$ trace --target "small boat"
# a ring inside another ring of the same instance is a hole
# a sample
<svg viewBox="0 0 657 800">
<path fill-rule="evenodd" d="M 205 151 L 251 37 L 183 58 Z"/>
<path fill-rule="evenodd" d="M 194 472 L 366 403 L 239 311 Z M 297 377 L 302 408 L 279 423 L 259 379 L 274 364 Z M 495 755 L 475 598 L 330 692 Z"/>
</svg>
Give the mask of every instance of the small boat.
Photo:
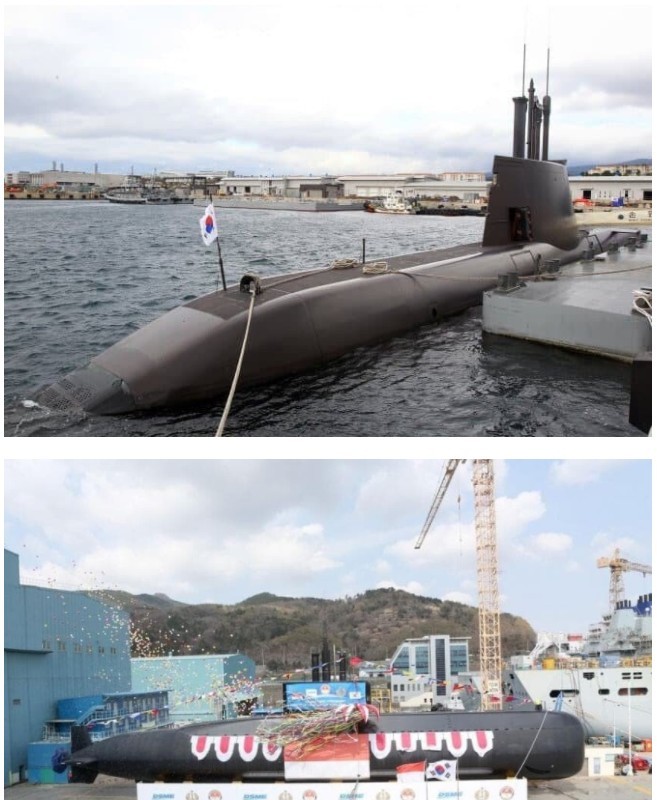
<svg viewBox="0 0 657 800">
<path fill-rule="evenodd" d="M 371 204 L 368 200 L 364 204 L 364 209 L 369 212 L 395 214 L 415 214 L 416 210 L 414 206 L 402 196 L 401 191 L 392 191 L 387 193 L 380 205 Z"/>
<path fill-rule="evenodd" d="M 145 200 L 147 205 L 174 205 L 186 203 L 193 203 L 193 198 L 185 198 L 174 193 L 173 191 L 162 188 L 152 187 L 145 192 Z"/>
<path fill-rule="evenodd" d="M 146 204 L 146 198 L 139 189 L 127 189 L 119 188 L 105 193 L 104 197 L 111 203 L 120 204 L 139 205 Z"/>
</svg>

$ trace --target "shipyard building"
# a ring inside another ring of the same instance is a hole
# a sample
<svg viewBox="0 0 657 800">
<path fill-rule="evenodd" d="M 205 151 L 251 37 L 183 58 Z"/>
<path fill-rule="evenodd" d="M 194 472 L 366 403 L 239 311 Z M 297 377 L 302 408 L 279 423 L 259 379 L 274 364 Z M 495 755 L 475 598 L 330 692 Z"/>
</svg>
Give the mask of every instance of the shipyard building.
<svg viewBox="0 0 657 800">
<path fill-rule="evenodd" d="M 246 704 L 248 708 L 260 698 L 260 690 L 255 689 L 256 665 L 252 658 L 239 653 L 223 655 L 171 656 L 132 659 L 132 678 L 134 690 L 144 692 L 167 690 L 169 695 L 169 716 L 172 722 L 180 723 L 212 720 L 237 716 Z"/>
<path fill-rule="evenodd" d="M 42 740 L 48 723 L 58 720 L 57 704 L 60 700 L 69 698 L 96 697 L 131 690 L 128 615 L 82 593 L 22 585 L 19 578 L 19 556 L 5 549 L 4 562 L 5 639 L 4 644 L 5 695 L 4 728 L 5 786 L 27 778 L 28 744 Z"/>
<path fill-rule="evenodd" d="M 84 593 L 20 584 L 18 554 L 4 550 L 4 622 L 5 626 L 4 659 L 4 786 L 27 780 L 34 783 L 67 783 L 67 760 L 70 754 L 70 729 L 73 724 L 86 726 L 93 739 L 168 724 L 168 700 L 166 691 L 134 692 L 131 686 L 129 615 Z"/>
</svg>

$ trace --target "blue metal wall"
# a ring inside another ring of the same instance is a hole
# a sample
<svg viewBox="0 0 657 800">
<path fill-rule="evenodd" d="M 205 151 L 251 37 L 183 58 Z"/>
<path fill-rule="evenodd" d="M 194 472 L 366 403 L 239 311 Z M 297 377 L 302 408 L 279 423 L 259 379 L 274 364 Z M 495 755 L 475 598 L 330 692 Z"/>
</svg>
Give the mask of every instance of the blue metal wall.
<svg viewBox="0 0 657 800">
<path fill-rule="evenodd" d="M 240 654 L 223 655 L 174 656 L 151 658 L 136 658 L 132 660 L 133 691 L 169 690 L 170 719 L 177 722 L 216 719 L 224 715 L 233 716 L 233 701 L 255 696 L 258 690 L 254 688 L 256 664 L 250 657 Z"/>
<path fill-rule="evenodd" d="M 127 691 L 131 688 L 129 631 L 129 616 L 84 594 L 60 590 L 20 585 L 18 555 L 5 550 L 4 566 L 5 638 L 5 715 L 4 724 L 5 786 L 24 778 L 27 761 L 28 743 L 41 740 L 45 723 L 56 717 L 56 703 L 61 698 Z"/>
</svg>

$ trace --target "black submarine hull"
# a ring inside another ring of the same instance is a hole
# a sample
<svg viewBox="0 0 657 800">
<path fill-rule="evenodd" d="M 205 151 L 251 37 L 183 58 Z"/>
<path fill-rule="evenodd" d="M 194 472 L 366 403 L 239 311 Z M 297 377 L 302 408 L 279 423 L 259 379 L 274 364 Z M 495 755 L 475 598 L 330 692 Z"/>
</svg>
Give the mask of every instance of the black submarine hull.
<svg viewBox="0 0 657 800">
<path fill-rule="evenodd" d="M 369 780 L 395 780 L 398 766 L 421 761 L 457 760 L 460 778 L 504 777 L 513 776 L 545 780 L 566 778 L 580 771 L 584 758 L 584 733 L 580 722 L 569 713 L 537 712 L 491 712 L 455 713 L 435 712 L 386 714 L 368 724 L 360 736 L 366 737 L 369 756 Z M 286 749 L 267 743 L 256 735 L 260 720 L 247 718 L 207 724 L 195 724 L 175 729 L 120 735 L 91 744 L 86 729 L 73 729 L 69 782 L 92 782 L 98 773 L 141 781 L 243 781 L 248 782 L 288 780 Z"/>
</svg>

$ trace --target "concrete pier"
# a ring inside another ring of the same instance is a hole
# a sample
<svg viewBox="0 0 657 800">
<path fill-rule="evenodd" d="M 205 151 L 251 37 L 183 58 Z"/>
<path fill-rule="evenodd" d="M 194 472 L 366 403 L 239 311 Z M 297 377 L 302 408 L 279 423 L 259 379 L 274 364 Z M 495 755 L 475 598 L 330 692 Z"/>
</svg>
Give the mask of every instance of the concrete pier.
<svg viewBox="0 0 657 800">
<path fill-rule="evenodd" d="M 518 287 L 508 286 L 501 280 L 502 286 L 483 294 L 483 329 L 487 332 L 566 348 L 630 362 L 641 353 L 651 350 L 651 325 L 645 317 L 633 309 L 634 291 L 652 287 L 652 243 L 639 241 L 637 248 L 623 247 L 616 253 L 606 253 L 589 260 L 585 259 L 566 266 L 550 265 L 536 278 L 524 279 Z"/>
</svg>

